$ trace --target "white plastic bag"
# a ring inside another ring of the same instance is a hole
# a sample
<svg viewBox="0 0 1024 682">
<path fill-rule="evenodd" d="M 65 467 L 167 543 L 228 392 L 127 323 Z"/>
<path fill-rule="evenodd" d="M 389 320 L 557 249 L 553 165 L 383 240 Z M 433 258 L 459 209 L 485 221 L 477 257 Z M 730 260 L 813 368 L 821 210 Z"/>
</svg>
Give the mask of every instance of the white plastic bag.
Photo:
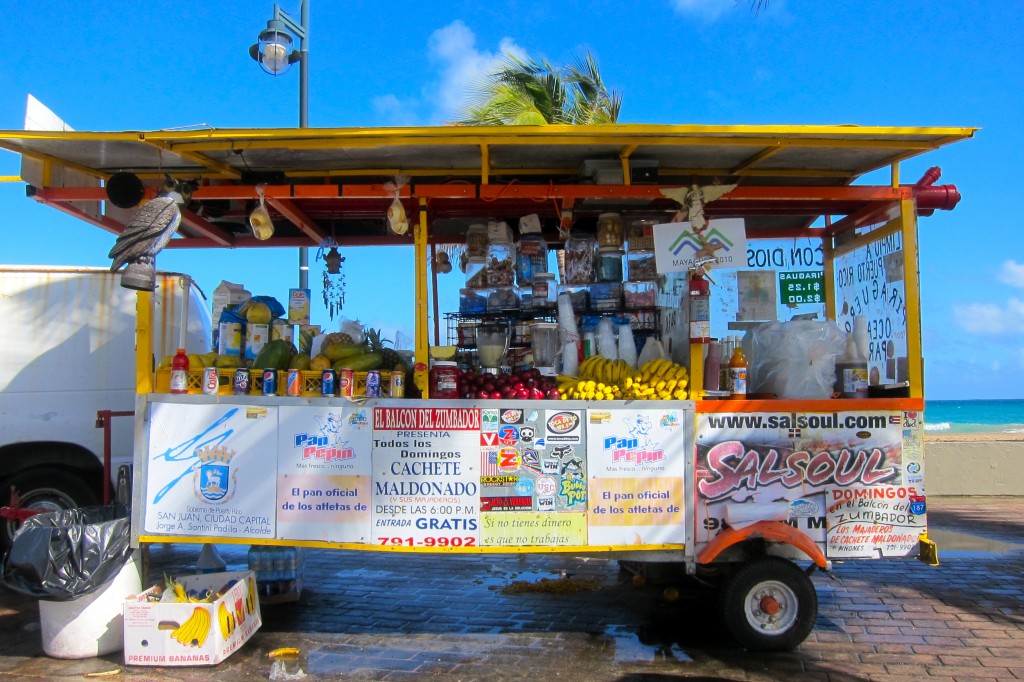
<svg viewBox="0 0 1024 682">
<path fill-rule="evenodd" d="M 774 394 L 781 398 L 802 399 L 823 399 L 831 397 L 834 383 L 836 359 L 844 352 L 846 336 L 832 320 L 792 320 L 787 322 L 766 323 L 752 331 L 748 357 L 749 365 L 750 393 Z"/>
<path fill-rule="evenodd" d="M 598 354 L 607 359 L 612 360 L 618 359 L 618 353 L 613 322 L 610 318 L 601 318 L 598 324 L 596 336 L 597 340 Z"/>
<path fill-rule="evenodd" d="M 626 361 L 633 369 L 637 369 L 637 351 L 631 325 L 629 324 L 619 324 L 618 329 L 617 338 L 619 359 Z"/>
</svg>

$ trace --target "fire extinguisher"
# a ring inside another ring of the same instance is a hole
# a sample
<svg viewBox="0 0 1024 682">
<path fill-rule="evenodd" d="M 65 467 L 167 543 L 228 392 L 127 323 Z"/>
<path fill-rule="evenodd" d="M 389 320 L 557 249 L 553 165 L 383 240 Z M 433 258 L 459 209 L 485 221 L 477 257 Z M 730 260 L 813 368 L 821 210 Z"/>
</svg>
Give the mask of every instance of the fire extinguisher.
<svg viewBox="0 0 1024 682">
<path fill-rule="evenodd" d="M 710 284 L 701 271 L 697 271 L 691 277 L 689 285 L 689 319 L 690 343 L 710 343 Z"/>
</svg>

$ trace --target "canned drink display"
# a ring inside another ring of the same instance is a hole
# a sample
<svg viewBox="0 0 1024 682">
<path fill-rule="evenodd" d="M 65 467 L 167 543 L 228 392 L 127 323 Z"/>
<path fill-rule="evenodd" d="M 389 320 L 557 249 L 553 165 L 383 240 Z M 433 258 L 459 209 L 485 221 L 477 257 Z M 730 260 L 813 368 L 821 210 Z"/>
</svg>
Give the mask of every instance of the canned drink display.
<svg viewBox="0 0 1024 682">
<path fill-rule="evenodd" d="M 276 395 L 276 386 L 277 370 L 272 368 L 263 370 L 262 376 L 262 391 L 263 395 L 268 396 Z"/>
<path fill-rule="evenodd" d="M 234 375 L 233 385 L 234 395 L 248 395 L 250 391 L 250 385 L 251 377 L 250 370 L 246 368 L 237 368 Z"/>
<path fill-rule="evenodd" d="M 321 395 L 325 397 L 334 397 L 336 394 L 336 371 L 332 369 L 327 369 L 322 371 L 321 382 Z"/>
<path fill-rule="evenodd" d="M 380 389 L 381 375 L 379 370 L 369 370 L 367 374 L 365 394 L 368 397 L 380 397 Z"/>
<path fill-rule="evenodd" d="M 392 370 L 390 378 L 390 385 L 389 396 L 392 398 L 400 398 L 404 397 L 405 377 L 405 373 L 400 370 Z"/>
<path fill-rule="evenodd" d="M 355 387 L 355 371 L 351 369 L 341 369 L 338 373 L 337 377 L 338 389 L 338 395 L 343 396 L 353 396 Z"/>
<path fill-rule="evenodd" d="M 302 392 L 302 379 L 300 370 L 296 369 L 289 369 L 287 374 L 286 393 L 289 396 L 300 396 Z"/>
<path fill-rule="evenodd" d="M 202 380 L 202 389 L 204 394 L 211 395 L 216 395 L 219 390 L 219 378 L 218 369 L 215 367 L 206 367 L 203 369 Z"/>
</svg>

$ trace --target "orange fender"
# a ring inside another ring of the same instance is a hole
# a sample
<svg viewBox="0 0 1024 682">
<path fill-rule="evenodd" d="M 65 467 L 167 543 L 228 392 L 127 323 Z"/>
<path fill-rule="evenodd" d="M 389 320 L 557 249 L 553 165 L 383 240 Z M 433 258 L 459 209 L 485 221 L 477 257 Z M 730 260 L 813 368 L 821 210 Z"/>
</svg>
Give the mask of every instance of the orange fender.
<svg viewBox="0 0 1024 682">
<path fill-rule="evenodd" d="M 697 563 L 702 564 L 710 563 L 726 548 L 750 538 L 762 538 L 789 544 L 804 552 L 820 569 L 827 568 L 827 560 L 815 542 L 802 532 L 785 523 L 778 521 L 760 521 L 740 529 L 729 527 L 714 537 L 697 555 Z"/>
</svg>

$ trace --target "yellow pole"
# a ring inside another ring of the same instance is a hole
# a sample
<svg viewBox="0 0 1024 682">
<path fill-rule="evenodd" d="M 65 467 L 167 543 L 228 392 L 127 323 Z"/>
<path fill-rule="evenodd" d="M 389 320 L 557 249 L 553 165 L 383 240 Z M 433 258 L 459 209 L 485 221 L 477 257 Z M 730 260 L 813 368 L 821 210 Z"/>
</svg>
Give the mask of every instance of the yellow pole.
<svg viewBox="0 0 1024 682">
<path fill-rule="evenodd" d="M 153 393 L 153 352 L 152 329 L 152 312 L 151 293 L 143 291 L 137 292 L 136 313 L 136 388 L 137 395 Z"/>
<path fill-rule="evenodd" d="M 423 398 L 429 398 L 428 361 L 429 344 L 428 335 L 427 265 L 427 237 L 428 231 L 426 199 L 420 198 L 419 221 L 415 228 L 414 236 L 415 282 L 415 360 L 418 369 L 414 374 L 414 380 Z"/>
<path fill-rule="evenodd" d="M 916 201 L 909 196 L 901 201 L 901 213 L 900 218 L 902 227 L 907 329 L 908 378 L 910 383 L 910 398 L 924 398 L 922 339 L 920 308 L 919 257 L 917 235 Z"/>
</svg>

